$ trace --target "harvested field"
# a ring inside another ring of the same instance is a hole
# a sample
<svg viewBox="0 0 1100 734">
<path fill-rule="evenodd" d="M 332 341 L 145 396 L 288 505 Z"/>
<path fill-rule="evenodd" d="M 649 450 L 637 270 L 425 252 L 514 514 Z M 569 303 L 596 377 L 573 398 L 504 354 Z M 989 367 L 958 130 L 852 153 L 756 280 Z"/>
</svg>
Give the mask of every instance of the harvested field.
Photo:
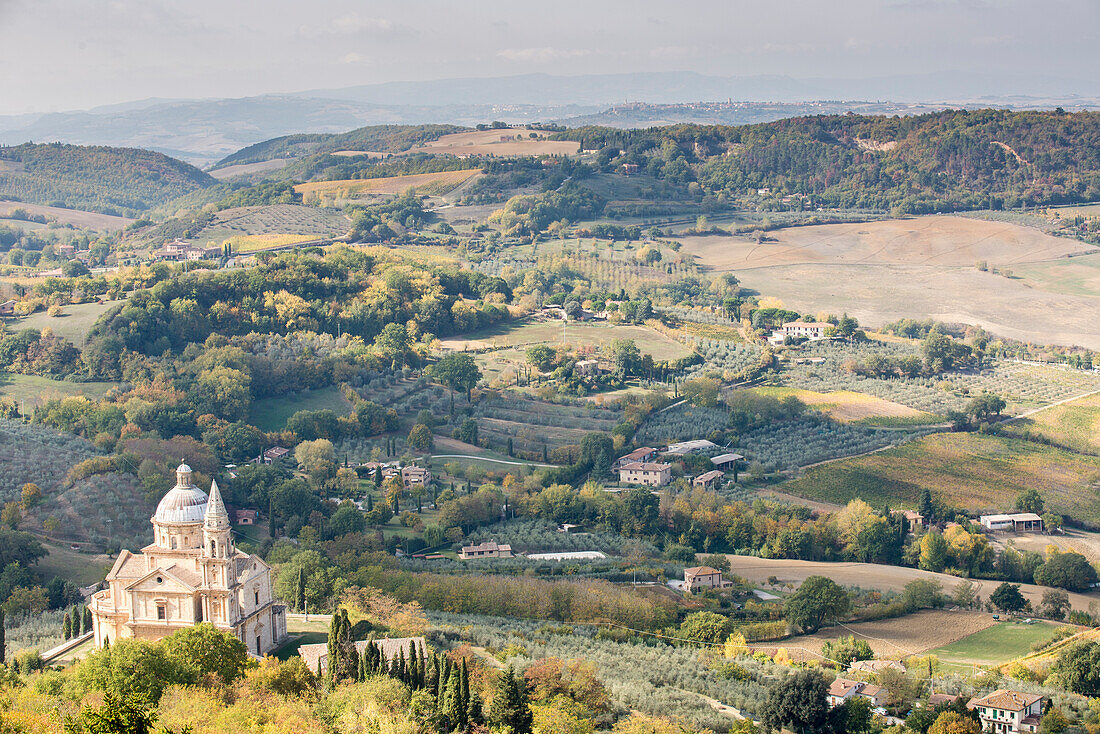
<svg viewBox="0 0 1100 734">
<path fill-rule="evenodd" d="M 223 180 L 240 176 L 244 176 L 280 170 L 290 163 L 291 159 L 273 159 L 252 163 L 233 165 L 208 172 L 214 179 Z"/>
<path fill-rule="evenodd" d="M 802 477 L 780 485 L 778 489 L 794 495 L 841 504 L 858 497 L 877 507 L 885 505 L 914 508 L 924 487 L 951 505 L 970 512 L 1001 511 L 1012 506 L 1017 495 L 1026 488 L 1036 487 L 1043 497 L 1048 510 L 1092 526 L 1100 526 L 1100 459 L 1016 439 L 973 433 L 941 433 L 914 440 L 903 445 L 870 455 L 839 461 L 809 469 Z"/>
<path fill-rule="evenodd" d="M 651 354 L 656 361 L 678 359 L 690 354 L 690 350 L 678 342 L 646 326 L 600 324 L 553 321 L 530 321 L 516 324 L 507 324 L 468 335 L 465 339 L 450 339 L 440 340 L 441 349 L 457 351 L 498 347 L 525 347 L 536 344 L 560 345 L 566 340 L 571 347 L 602 347 L 615 338 L 634 339 L 641 352 Z"/>
<path fill-rule="evenodd" d="M 956 577 L 913 568 L 853 562 L 821 562 L 781 559 L 766 559 L 752 556 L 726 555 L 730 561 L 732 574 L 758 584 L 766 584 L 768 578 L 774 576 L 782 583 L 799 584 L 809 576 L 817 575 L 829 577 L 842 586 L 900 592 L 906 584 L 915 579 L 927 579 L 940 582 L 946 591 L 950 591 L 960 580 Z M 1100 603 L 1100 592 L 1068 593 L 1073 609 L 1088 610 L 1090 604 Z M 1020 592 L 1036 606 L 1040 605 L 1042 595 L 1048 588 L 1033 584 L 1021 584 Z M 973 579 L 983 602 L 1001 582 L 990 580 Z"/>
<path fill-rule="evenodd" d="M 472 178 L 481 174 L 481 168 L 369 179 L 356 179 L 310 182 L 295 186 L 296 191 L 306 197 L 316 197 L 327 196 L 339 199 L 350 199 L 365 195 L 400 195 L 411 189 L 415 188 L 429 194 L 441 195 Z"/>
<path fill-rule="evenodd" d="M 19 202 L 0 201 L 0 216 L 4 216 L 16 209 L 24 209 L 30 214 L 41 215 L 64 224 L 70 224 L 75 227 L 107 231 L 120 230 L 132 223 L 133 219 L 87 211 Z"/>
<path fill-rule="evenodd" d="M 798 636 L 779 644 L 787 648 L 793 659 L 814 659 L 818 657 L 796 649 L 801 648 L 820 654 L 824 642 L 852 635 L 867 641 L 878 659 L 898 659 L 919 654 L 954 643 L 997 624 L 991 614 L 958 610 L 927 610 L 896 618 L 840 625 L 821 630 L 813 635 Z"/>
<path fill-rule="evenodd" d="M 834 420 L 845 423 L 858 422 L 871 425 L 876 419 L 892 419 L 897 422 L 932 423 L 940 420 L 931 414 L 886 399 L 851 391 L 841 391 L 824 393 L 792 388 L 760 388 L 755 391 L 773 395 L 780 398 L 790 395 L 796 397 L 807 405 L 830 416 Z"/>
<path fill-rule="evenodd" d="M 307 238 L 338 237 L 347 234 L 351 225 L 350 219 L 341 211 L 289 204 L 232 208 L 217 213 L 212 223 L 193 238 L 195 242 L 207 245 L 221 245 L 225 240 L 237 237 L 271 236 Z M 241 249 L 241 252 L 252 251 Z"/>
<path fill-rule="evenodd" d="M 1100 394 L 1096 394 L 1046 409 L 1027 417 L 1022 417 L 1004 425 L 1000 430 L 1003 434 L 1015 436 L 1028 435 L 1041 437 L 1056 444 L 1083 453 L 1100 454 Z"/>
<path fill-rule="evenodd" d="M 784 265 L 817 264 L 972 266 L 983 260 L 992 266 L 1004 266 L 1055 259 L 1092 248 L 1077 241 L 1048 235 L 1037 229 L 1008 223 L 947 216 L 929 216 L 909 219 L 785 228 L 767 234 L 769 240 L 761 243 L 750 237 L 696 237 L 685 240 L 683 250 L 700 258 L 701 263 L 716 270 L 737 270 Z"/>
</svg>

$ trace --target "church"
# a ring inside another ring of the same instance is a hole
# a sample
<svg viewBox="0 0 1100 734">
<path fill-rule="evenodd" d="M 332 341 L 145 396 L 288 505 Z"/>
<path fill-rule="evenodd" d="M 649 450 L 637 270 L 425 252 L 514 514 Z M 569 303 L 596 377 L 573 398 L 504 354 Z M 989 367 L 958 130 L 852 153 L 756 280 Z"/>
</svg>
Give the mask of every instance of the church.
<svg viewBox="0 0 1100 734">
<path fill-rule="evenodd" d="M 216 482 L 212 482 L 209 496 L 192 483 L 192 471 L 185 463 L 178 466 L 176 485 L 161 499 L 151 520 L 154 532 L 154 543 L 142 548 L 139 554 L 123 550 L 106 578 L 106 588 L 92 595 L 91 604 L 95 645 L 100 648 L 124 637 L 155 641 L 181 629 L 206 621 L 242 640 L 253 656 L 261 656 L 276 649 L 286 636 L 286 608 L 274 599 L 270 565 L 233 547 L 228 514 Z"/>
</svg>

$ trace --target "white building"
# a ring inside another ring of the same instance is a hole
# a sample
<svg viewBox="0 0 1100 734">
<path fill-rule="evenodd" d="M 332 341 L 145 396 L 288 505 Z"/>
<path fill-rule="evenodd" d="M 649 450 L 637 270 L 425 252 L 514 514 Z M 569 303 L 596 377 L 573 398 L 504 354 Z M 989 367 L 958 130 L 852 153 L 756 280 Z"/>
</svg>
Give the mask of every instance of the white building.
<svg viewBox="0 0 1100 734">
<path fill-rule="evenodd" d="M 1042 532 L 1044 529 L 1042 517 L 1034 513 L 1017 513 L 1013 514 L 1004 514 L 982 515 L 979 519 L 980 524 L 989 531 L 1023 532 Z"/>
<path fill-rule="evenodd" d="M 668 483 L 671 478 L 671 465 L 666 463 L 648 462 L 633 462 L 618 467 L 620 482 L 624 484 L 636 484 L 653 487 L 659 487 Z"/>
<path fill-rule="evenodd" d="M 106 588 L 92 595 L 90 606 L 96 647 L 125 638 L 159 640 L 177 631 L 206 621 L 244 641 L 251 655 L 260 656 L 277 648 L 286 636 L 286 608 L 274 599 L 270 567 L 262 560 L 236 549 L 231 542 L 229 517 L 216 484 L 212 482 L 209 497 L 191 483 L 192 471 L 185 463 L 177 468 L 177 484 L 161 500 L 151 520 L 154 530 L 154 542 L 141 550 L 140 555 L 123 549 L 106 579 Z"/>
</svg>

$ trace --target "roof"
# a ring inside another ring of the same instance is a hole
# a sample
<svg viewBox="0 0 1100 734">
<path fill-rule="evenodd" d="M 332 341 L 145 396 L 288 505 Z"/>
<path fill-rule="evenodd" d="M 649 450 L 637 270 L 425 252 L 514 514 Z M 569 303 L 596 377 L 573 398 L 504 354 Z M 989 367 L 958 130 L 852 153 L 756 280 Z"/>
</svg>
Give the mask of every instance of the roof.
<svg viewBox="0 0 1100 734">
<path fill-rule="evenodd" d="M 929 697 L 929 704 L 932 706 L 936 706 L 942 704 L 950 704 L 962 697 L 958 694 L 932 693 Z"/>
<path fill-rule="evenodd" d="M 840 697 L 846 696 L 850 692 L 859 690 L 864 685 L 859 682 L 840 678 L 836 678 L 829 686 L 828 695 Z"/>
<path fill-rule="evenodd" d="M 868 697 L 876 697 L 885 692 L 885 689 L 879 686 L 872 684 L 864 684 L 859 691 L 859 694 Z"/>
<path fill-rule="evenodd" d="M 1003 689 L 999 689 L 983 697 L 973 699 L 968 703 L 968 707 L 972 708 L 980 706 L 1010 711 L 1021 711 L 1037 702 L 1043 700 L 1041 695 Z"/>
<path fill-rule="evenodd" d="M 504 551 L 511 552 L 511 546 L 507 544 L 499 544 L 494 541 L 487 541 L 475 546 L 466 546 L 462 547 L 462 553 L 481 551 Z"/>
<path fill-rule="evenodd" d="M 619 463 L 628 463 L 640 460 L 646 456 L 656 452 L 656 449 L 649 447 L 640 447 L 619 458 Z"/>
<path fill-rule="evenodd" d="M 699 475 L 693 479 L 694 482 L 708 482 L 714 479 L 720 478 L 724 476 L 723 472 L 716 470 L 712 470 Z"/>
<path fill-rule="evenodd" d="M 984 515 L 980 516 L 980 522 L 990 521 L 991 522 L 1034 522 L 1041 521 L 1041 517 L 1037 514 L 1033 513 L 1016 513 L 1012 514 L 998 514 Z"/>
<path fill-rule="evenodd" d="M 153 517 L 153 522 L 172 523 L 203 523 L 208 498 L 205 492 L 190 483 L 191 470 L 185 465 L 181 465 L 177 471 L 177 484 L 159 502 Z"/>
<path fill-rule="evenodd" d="M 387 661 L 391 661 L 401 652 L 409 653 L 411 645 L 415 643 L 419 651 L 427 651 L 427 644 L 424 637 L 413 637 L 409 638 L 386 638 L 371 640 L 355 641 L 356 651 L 361 654 L 366 650 L 368 644 L 372 643 L 380 650 Z M 323 668 L 327 668 L 328 643 L 312 643 L 298 646 L 298 654 L 309 669 L 316 675 L 319 663 Z"/>
<path fill-rule="evenodd" d="M 118 579 L 134 579 L 142 577 L 146 572 L 144 561 L 143 557 L 136 556 L 128 550 L 123 549 L 120 553 L 112 568 L 106 577 L 107 581 Z"/>
<path fill-rule="evenodd" d="M 856 672 L 877 673 L 887 669 L 895 669 L 904 672 L 907 670 L 906 666 L 901 662 L 893 660 L 881 660 L 870 659 L 853 661 L 848 668 L 848 672 Z"/>
<path fill-rule="evenodd" d="M 794 321 L 792 322 L 788 322 L 783 325 L 783 328 L 795 327 L 796 328 L 822 328 L 833 327 L 834 324 L 827 322 L 814 322 Z"/>
<path fill-rule="evenodd" d="M 630 462 L 620 466 L 620 470 L 633 471 L 648 471 L 661 472 L 670 469 L 671 465 L 666 463 L 652 462 Z"/>
<path fill-rule="evenodd" d="M 266 457 L 273 458 L 278 458 L 286 455 L 289 453 L 289 449 L 283 447 L 275 446 L 265 451 L 264 454 Z"/>
<path fill-rule="evenodd" d="M 705 439 L 696 439 L 674 443 L 670 443 L 666 449 L 666 453 L 675 454 L 689 453 L 693 451 L 715 448 L 717 448 L 717 444 Z"/>
<path fill-rule="evenodd" d="M 685 577 L 689 576 L 708 575 L 719 574 L 722 572 L 709 566 L 703 566 L 699 567 L 684 568 Z"/>
<path fill-rule="evenodd" d="M 710 461 L 716 466 L 722 464 L 744 460 L 744 456 L 736 453 L 726 453 L 711 457 Z"/>
</svg>

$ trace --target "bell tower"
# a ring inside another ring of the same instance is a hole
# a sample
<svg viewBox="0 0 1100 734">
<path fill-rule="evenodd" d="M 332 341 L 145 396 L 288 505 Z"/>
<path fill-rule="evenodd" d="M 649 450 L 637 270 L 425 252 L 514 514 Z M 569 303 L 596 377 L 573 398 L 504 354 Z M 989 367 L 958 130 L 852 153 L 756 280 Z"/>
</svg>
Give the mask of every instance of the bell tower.
<svg viewBox="0 0 1100 734">
<path fill-rule="evenodd" d="M 203 526 L 203 545 L 202 554 L 204 558 L 217 559 L 227 559 L 232 557 L 233 550 L 231 546 L 230 529 L 228 514 L 221 497 L 216 481 L 212 481 L 205 512 Z"/>
</svg>

